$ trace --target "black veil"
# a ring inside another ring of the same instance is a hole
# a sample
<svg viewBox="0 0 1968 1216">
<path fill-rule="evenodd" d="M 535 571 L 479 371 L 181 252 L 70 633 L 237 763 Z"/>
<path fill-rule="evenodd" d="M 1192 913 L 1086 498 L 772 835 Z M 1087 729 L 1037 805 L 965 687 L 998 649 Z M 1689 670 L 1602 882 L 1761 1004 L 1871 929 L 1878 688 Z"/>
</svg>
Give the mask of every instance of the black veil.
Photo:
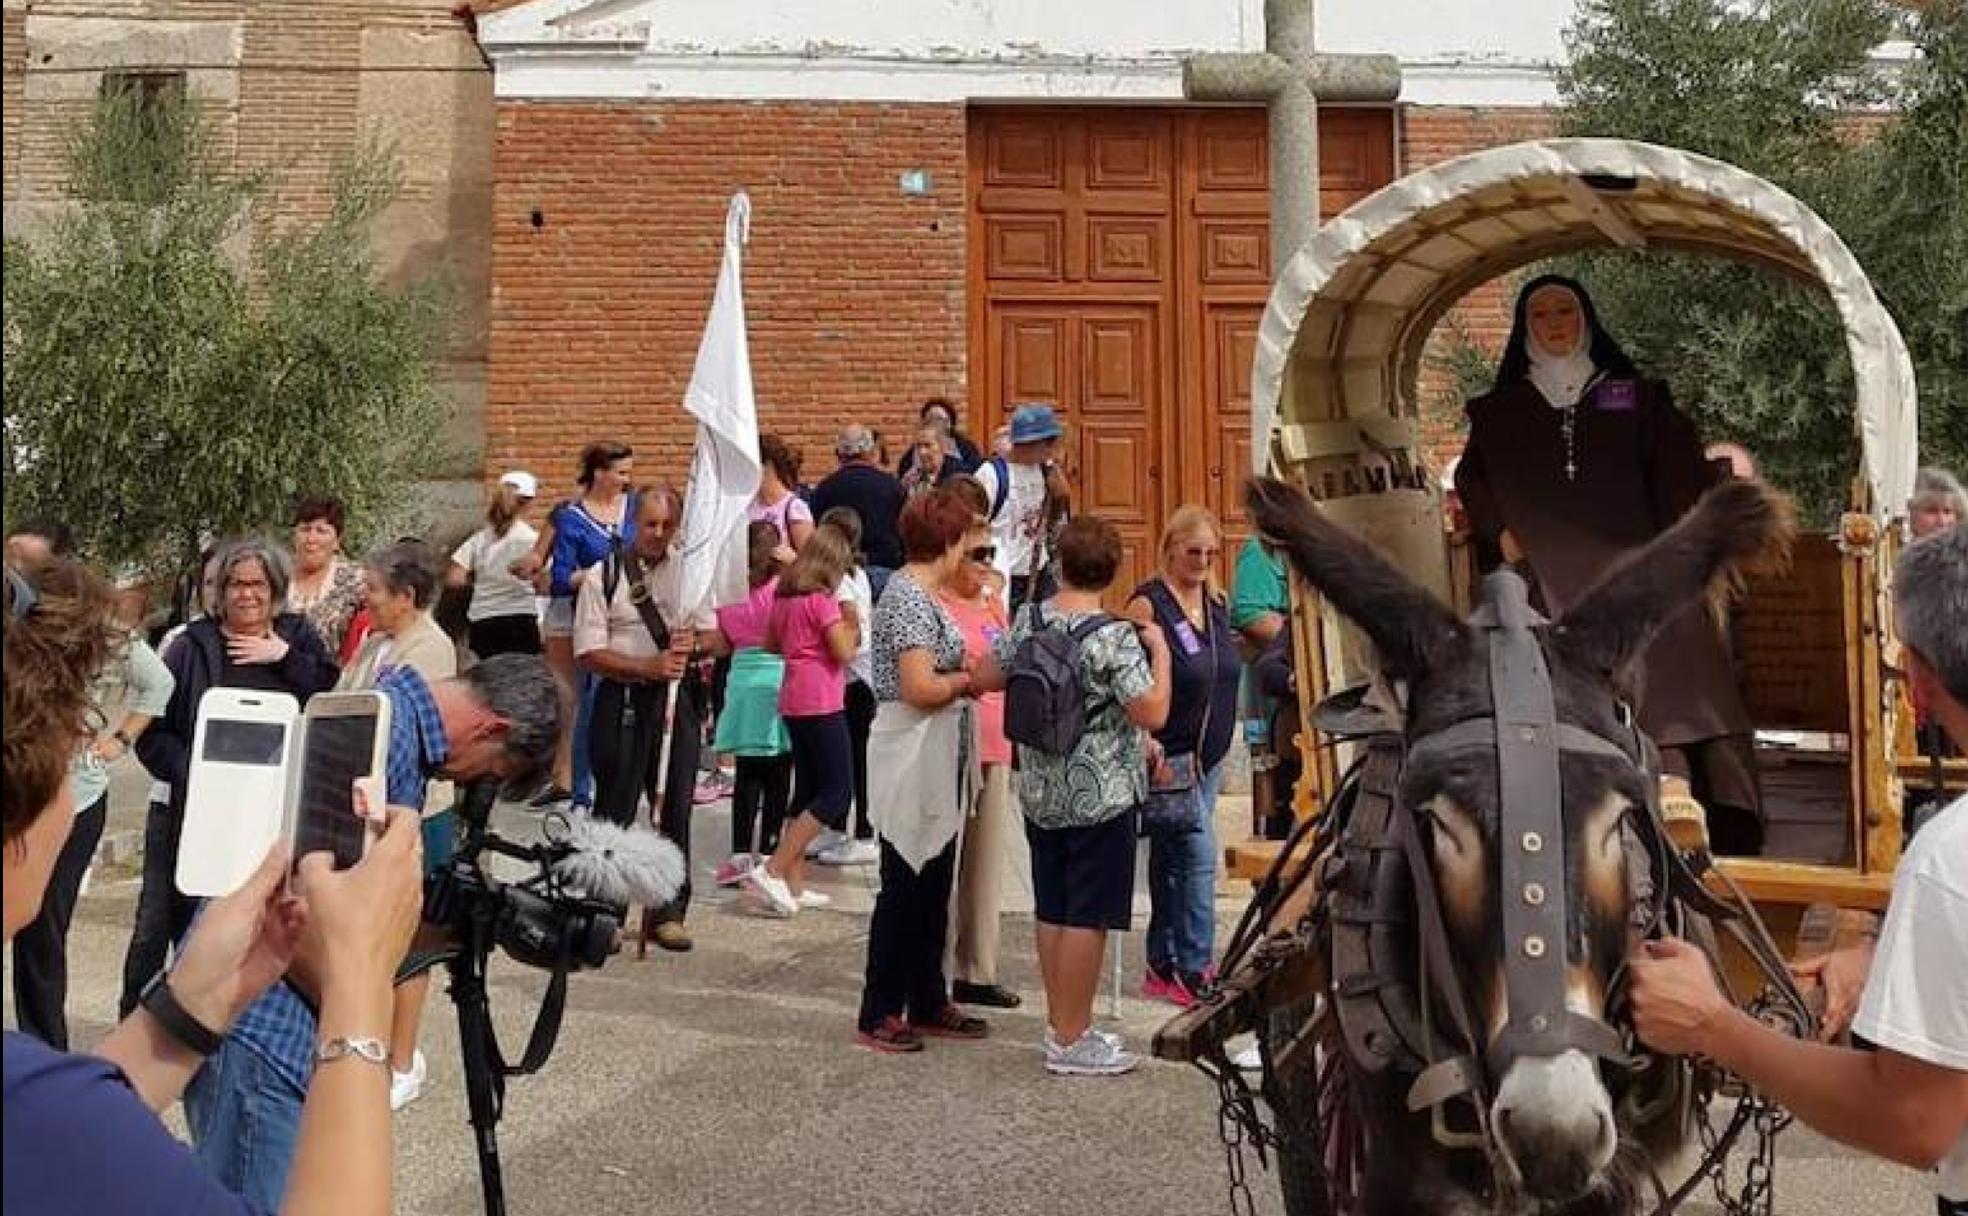
<svg viewBox="0 0 1968 1216">
<path fill-rule="evenodd" d="M 1526 378 L 1530 368 L 1527 314 L 1528 302 L 1533 293 L 1547 286 L 1557 285 L 1571 290 L 1580 303 L 1588 335 L 1588 351 L 1597 369 L 1610 376 L 1631 377 L 1639 374 L 1631 359 L 1600 322 L 1591 297 L 1577 281 L 1565 276 L 1546 274 L 1534 278 L 1521 289 L 1515 303 L 1510 334 L 1497 369 L 1493 391 Z"/>
</svg>

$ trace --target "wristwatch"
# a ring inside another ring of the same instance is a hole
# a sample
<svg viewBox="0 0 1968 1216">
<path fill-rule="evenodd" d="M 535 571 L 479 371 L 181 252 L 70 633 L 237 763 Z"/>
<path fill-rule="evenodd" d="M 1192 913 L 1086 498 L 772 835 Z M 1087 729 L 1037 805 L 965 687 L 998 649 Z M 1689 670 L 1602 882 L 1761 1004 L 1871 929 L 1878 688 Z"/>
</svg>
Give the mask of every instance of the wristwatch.
<svg viewBox="0 0 1968 1216">
<path fill-rule="evenodd" d="M 160 971 L 148 982 L 140 997 L 139 1006 L 149 1012 L 175 1041 L 201 1057 L 208 1057 L 218 1051 L 225 1037 L 207 1027 L 179 1004 L 168 984 L 168 971 Z"/>
</svg>

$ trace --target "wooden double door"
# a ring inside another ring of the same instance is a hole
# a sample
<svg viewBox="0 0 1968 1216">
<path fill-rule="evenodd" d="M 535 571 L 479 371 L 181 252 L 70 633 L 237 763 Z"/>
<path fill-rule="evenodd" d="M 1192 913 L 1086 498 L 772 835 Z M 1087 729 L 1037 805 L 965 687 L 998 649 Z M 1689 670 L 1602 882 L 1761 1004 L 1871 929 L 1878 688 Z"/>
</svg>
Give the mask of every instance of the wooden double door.
<svg viewBox="0 0 1968 1216">
<path fill-rule="evenodd" d="M 1249 383 L 1258 324 L 1270 285 L 1266 116 L 1261 109 L 1006 108 L 974 108 L 969 117 L 971 422 L 979 436 L 990 436 L 1019 401 L 1049 401 L 1061 410 L 1069 429 L 1065 460 L 1079 510 L 1099 513 L 1119 526 L 1127 551 L 1117 590 L 1123 594 L 1156 566 L 1154 548 L 1166 518 L 1183 503 L 1204 503 L 1226 521 L 1233 550 L 1246 531 L 1240 493 L 1251 459 Z M 1347 110 L 1321 112 L 1321 214 L 1334 214 L 1393 179 L 1392 110 Z"/>
</svg>

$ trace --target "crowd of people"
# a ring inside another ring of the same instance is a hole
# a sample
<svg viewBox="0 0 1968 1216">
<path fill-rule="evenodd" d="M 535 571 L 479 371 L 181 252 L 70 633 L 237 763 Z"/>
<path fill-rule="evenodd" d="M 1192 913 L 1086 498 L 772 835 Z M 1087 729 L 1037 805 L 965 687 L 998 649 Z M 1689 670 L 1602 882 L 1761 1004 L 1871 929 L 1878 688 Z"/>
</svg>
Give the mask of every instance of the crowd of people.
<svg viewBox="0 0 1968 1216">
<path fill-rule="evenodd" d="M 383 1210 L 389 1191 L 387 1112 L 417 1099 L 430 1075 L 417 1045 L 426 985 L 390 982 L 416 922 L 418 877 L 451 853 L 453 783 L 496 781 L 509 795 L 626 825 L 645 819 L 688 853 L 696 806 L 731 797 L 730 853 L 712 875 L 742 912 L 789 919 L 830 903 L 813 866 L 878 866 L 856 1038 L 867 1049 L 898 1054 L 992 1034 L 984 1014 L 1024 1003 L 999 972 L 1002 898 L 1012 835 L 1021 823 L 1030 858 L 1048 1073 L 1120 1076 L 1139 1061 L 1092 1013 L 1111 933 L 1132 927 L 1138 851 L 1145 845 L 1149 904 L 1142 995 L 1187 1008 L 1214 982 L 1217 803 L 1239 730 L 1257 759 L 1260 831 L 1288 828 L 1298 732 L 1285 573 L 1255 539 L 1236 555 L 1233 593 L 1218 585 L 1227 538 L 1217 517 L 1193 503 L 1170 514 L 1148 579 L 1117 587 L 1124 547 L 1113 524 L 1077 510 L 1060 455 L 1066 428 L 1050 404 L 1020 404 L 986 448 L 962 433 L 950 403 L 932 399 L 892 471 L 876 431 L 850 423 L 835 436 L 836 468 L 809 486 L 796 448 L 761 434 L 762 478 L 747 521 L 747 593 L 729 604 L 682 603 L 681 494 L 618 440 L 582 450 L 569 493 L 542 512 L 540 479 L 513 469 L 492 486 L 482 523 L 448 555 L 409 538 L 348 558 L 346 509 L 330 495 L 298 502 L 287 545 L 247 536 L 213 543 L 187 577 L 177 619 L 157 637 L 118 619 L 106 583 L 77 562 L 59 524 L 20 525 L 7 537 L 7 919 L 21 1035 L 7 1037 L 8 1120 L 35 1115 L 33 1138 L 57 1162 L 63 1129 L 104 1128 L 171 1195 L 233 1194 L 261 1211 Z M 173 882 L 200 697 L 215 687 L 284 692 L 300 702 L 332 689 L 376 689 L 391 702 L 386 829 L 365 861 L 343 872 L 307 860 L 290 890 L 278 851 L 241 892 L 200 907 Z M 1573 585 L 1541 523 L 1562 516 L 1577 461 L 1618 463 L 1603 431 L 1561 453 L 1570 473 L 1505 468 L 1534 448 L 1511 438 L 1517 410 L 1574 408 L 1622 358 L 1573 283 L 1539 280 L 1521 299 L 1515 343 L 1456 479 L 1484 561 L 1530 563 L 1557 608 Z M 123 971 L 119 1027 L 92 1057 L 66 1055 L 66 934 L 105 820 L 111 764 L 129 752 L 152 776 L 140 897 Z M 1730 797 L 1732 718 L 1665 739 L 1727 831 L 1761 835 L 1754 795 Z M 1707 999 L 1662 964 L 1641 1029 L 1666 1045 L 1710 1047 L 1671 1006 Z M 1910 512 L 1914 533 L 1961 536 L 1968 500 L 1947 475 L 1928 470 Z M 688 882 L 668 906 L 643 910 L 641 936 L 667 951 L 690 951 Z M 1924 640 L 1930 694 L 1957 698 L 1933 729 L 1959 728 L 1959 654 Z M 174 1155 L 155 1113 L 182 1097 L 198 1165 Z M 436 620 L 447 589 L 463 600 L 459 637 Z M 1696 452 L 1686 491 L 1702 474 L 1692 429 L 1650 442 Z M 1663 428 L 1679 418 L 1664 400 L 1630 403 Z M 1660 486 L 1641 479 L 1631 509 L 1644 514 Z M 1892 1047 L 1891 1018 L 1873 1014 L 1867 1032 Z M 139 1185 L 119 1170 L 101 1193 Z"/>
<path fill-rule="evenodd" d="M 1189 1004 L 1212 975 L 1216 849 L 1211 819 L 1237 717 L 1238 641 L 1213 573 L 1225 539 L 1213 515 L 1187 506 L 1170 522 L 1158 574 L 1134 589 L 1116 588 L 1122 541 L 1108 522 L 1075 514 L 1058 456 L 1065 428 L 1050 405 L 1019 406 L 987 454 L 956 428 L 951 406 L 934 400 L 894 470 L 872 428 L 842 427 L 834 470 L 810 486 L 790 444 L 761 435 L 762 476 L 748 525 L 749 592 L 728 605 L 681 604 L 681 495 L 661 478 L 639 476 L 629 444 L 596 441 L 581 452 L 568 496 L 543 509 L 540 479 L 513 469 L 491 487 L 482 523 L 448 554 L 408 537 L 351 557 L 347 508 L 329 494 L 298 501 L 285 543 L 250 535 L 212 542 L 182 581 L 168 622 L 124 620 L 103 578 L 80 564 L 59 524 L 21 524 L 9 532 L 9 704 L 9 825 L 59 821 L 39 884 L 8 884 L 20 1045 L 8 1040 L 11 1121 L 17 1064 L 46 1072 L 38 1107 L 132 1128 L 101 1090 L 118 1066 L 152 1111 L 182 1098 L 198 1168 L 167 1171 L 189 1189 L 208 1183 L 262 1210 L 304 1210 L 340 1140 L 315 1108 L 377 1099 L 392 1111 L 418 1099 L 430 1077 L 418 1040 L 427 984 L 390 984 L 376 957 L 401 950 L 399 917 L 369 926 L 350 943 L 311 943 L 302 923 L 336 924 L 352 897 L 398 908 L 405 869 L 427 872 L 450 856 L 457 784 L 491 779 L 530 801 L 628 825 L 644 818 L 688 852 L 693 811 L 708 796 L 732 797 L 731 856 L 714 871 L 741 911 L 784 918 L 830 903 L 810 866 L 879 866 L 857 1040 L 878 1052 L 919 1052 L 928 1038 L 982 1039 L 991 1029 L 977 1010 L 1018 1008 L 1026 998 L 1000 980 L 1000 921 L 1014 825 L 1022 819 L 1031 853 L 1046 1020 L 1043 1067 L 1064 1075 L 1119 1075 L 1139 1060 L 1092 1018 L 1108 933 L 1131 926 L 1138 839 L 1147 836 L 1152 911 L 1146 995 Z M 215 687 L 284 693 L 300 703 L 332 690 L 377 690 L 392 706 L 386 791 L 393 818 L 368 860 L 341 874 L 305 867 L 290 891 L 278 856 L 238 895 L 201 904 L 177 889 L 176 872 L 201 698 Z M 67 1057 L 65 936 L 107 817 L 109 766 L 128 752 L 151 777 L 139 898 L 123 968 L 119 1036 L 171 1047 L 163 1076 L 132 1056 Z M 14 797 L 13 701 L 48 690 L 15 682 L 15 642 L 54 679 L 87 677 L 58 697 L 86 731 L 60 782 Z M 668 907 L 643 910 L 642 937 L 669 951 L 691 950 L 688 883 Z M 1027 740 L 1005 722 L 1022 677 L 1035 722 L 1072 718 L 1070 735 Z M 256 963 L 212 999 L 210 967 Z M 438 623 L 447 592 L 458 609 L 455 630 Z M 39 633 L 59 621 L 63 654 Z M 362 964 L 336 965 L 345 944 Z"/>
</svg>

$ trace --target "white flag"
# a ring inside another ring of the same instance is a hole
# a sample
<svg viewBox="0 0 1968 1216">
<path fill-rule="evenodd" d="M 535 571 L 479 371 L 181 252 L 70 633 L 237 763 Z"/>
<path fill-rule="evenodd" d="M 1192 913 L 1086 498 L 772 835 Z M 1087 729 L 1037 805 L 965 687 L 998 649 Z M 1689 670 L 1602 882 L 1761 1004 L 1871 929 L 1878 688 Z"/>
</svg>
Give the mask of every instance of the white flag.
<svg viewBox="0 0 1968 1216">
<path fill-rule="evenodd" d="M 672 559 L 682 562 L 679 606 L 691 614 L 743 600 L 748 593 L 747 512 L 761 481 L 757 420 L 742 295 L 742 251 L 749 235 L 750 204 L 746 193 L 734 194 L 728 209 L 722 262 L 711 308 L 683 405 L 699 423 L 677 552 Z"/>
</svg>

